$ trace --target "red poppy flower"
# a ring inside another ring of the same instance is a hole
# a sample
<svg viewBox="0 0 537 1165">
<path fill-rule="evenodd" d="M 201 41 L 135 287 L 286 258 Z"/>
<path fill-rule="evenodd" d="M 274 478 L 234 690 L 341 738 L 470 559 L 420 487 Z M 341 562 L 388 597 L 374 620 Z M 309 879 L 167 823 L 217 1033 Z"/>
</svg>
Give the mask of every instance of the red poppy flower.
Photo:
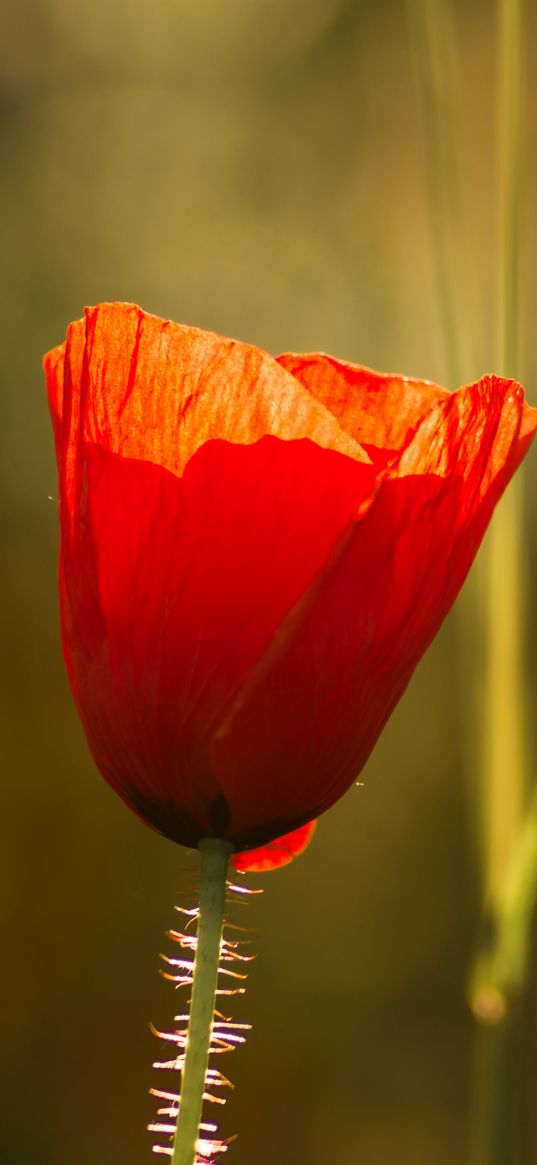
<svg viewBox="0 0 537 1165">
<path fill-rule="evenodd" d="M 104 304 L 69 326 L 67 341 L 45 357 L 59 471 L 61 539 L 60 594 L 64 650 L 74 695 L 94 759 L 107 781 L 145 821 L 174 841 L 193 847 L 207 835 L 231 840 L 241 867 L 276 865 L 299 850 L 312 830 L 304 828 L 350 787 L 463 583 L 496 502 L 528 447 L 537 426 L 537 410 L 525 406 L 520 385 L 491 375 L 452 394 L 430 383 L 383 375 L 321 355 L 271 357 L 255 347 L 150 316 L 131 304 Z"/>
</svg>

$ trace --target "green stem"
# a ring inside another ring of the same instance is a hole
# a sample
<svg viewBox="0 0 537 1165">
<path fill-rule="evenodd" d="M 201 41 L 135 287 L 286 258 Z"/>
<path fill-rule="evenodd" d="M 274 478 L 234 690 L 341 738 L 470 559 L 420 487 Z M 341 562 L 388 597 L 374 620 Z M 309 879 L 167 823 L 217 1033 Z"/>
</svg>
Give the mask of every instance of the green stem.
<svg viewBox="0 0 537 1165">
<path fill-rule="evenodd" d="M 487 579 L 488 674 L 486 679 L 483 772 L 483 894 L 486 910 L 479 949 L 470 984 L 470 1002 L 475 1015 L 482 1024 L 477 1034 L 473 1155 L 476 1165 L 521 1165 L 528 1160 L 523 1134 L 523 1088 L 520 1079 L 524 1039 L 523 994 L 527 982 L 529 938 L 537 890 L 537 791 L 529 809 L 525 813 L 527 795 L 523 639 L 522 491 L 520 481 L 513 483 L 496 516 L 488 546 Z M 499 162 L 500 202 L 500 258 L 499 371 L 514 378 L 518 371 L 518 245 L 520 169 L 520 73 L 522 0 L 498 0 L 498 57 L 500 79 Z"/>
<path fill-rule="evenodd" d="M 487 819 L 484 823 L 486 841 L 484 897 L 489 908 L 496 905 L 520 829 L 526 796 L 524 678 L 523 645 L 524 572 L 522 554 L 522 477 L 518 477 L 498 509 L 488 542 L 488 632 L 489 658 L 485 739 L 488 747 L 483 773 Z M 499 169 L 499 274 L 498 362 L 501 375 L 518 376 L 518 241 L 520 186 L 520 73 L 522 0 L 498 0 L 498 69 L 500 81 L 498 151 Z"/>
<path fill-rule="evenodd" d="M 500 237 L 500 310 L 499 314 L 500 370 L 504 375 L 516 376 L 518 360 L 518 276 L 519 250 L 518 246 L 521 155 L 520 81 L 522 0 L 498 0 L 498 43 L 501 92 L 499 114 Z"/>
<path fill-rule="evenodd" d="M 460 284 L 455 269 L 454 220 L 457 202 L 456 189 L 456 163 L 450 106 L 457 88 L 451 74 L 455 67 L 450 4 L 441 0 L 406 0 L 410 35 L 423 130 L 432 232 L 439 306 L 444 334 L 447 376 L 452 388 L 461 385 L 461 343 L 457 315 L 457 288 Z"/>
<path fill-rule="evenodd" d="M 520 832 L 526 800 L 527 783 L 526 760 L 527 753 L 524 669 L 524 582 L 521 477 L 511 483 L 509 493 L 500 503 L 488 537 L 486 548 L 483 608 L 485 613 L 487 666 L 484 681 L 482 771 L 481 775 L 483 900 L 487 909 L 494 910 L 499 906 L 508 869 Z"/>
<path fill-rule="evenodd" d="M 505 876 L 501 894 L 492 918 L 484 929 L 483 944 L 476 961 L 470 989 L 470 1003 L 477 1018 L 485 1022 L 501 1021 L 508 1011 L 511 1003 L 519 998 L 526 984 L 529 967 L 530 937 L 537 896 L 537 790 L 536 786 Z"/>
<path fill-rule="evenodd" d="M 470 1002 L 475 1015 L 482 1025 L 476 1045 L 475 1136 L 473 1148 L 475 1165 L 521 1165 L 529 1159 L 526 1141 L 526 1125 L 523 1100 L 525 1090 L 522 1050 L 525 1037 L 523 996 L 529 969 L 531 930 L 537 896 L 537 788 L 535 788 L 530 806 L 514 850 L 496 910 L 483 929 L 483 944 L 477 958 L 470 990 Z"/>
<path fill-rule="evenodd" d="M 486 620 L 487 630 L 488 664 L 485 685 L 483 779 L 484 818 L 483 823 L 483 895 L 486 908 L 495 915 L 499 909 L 509 868 L 519 837 L 526 797 L 523 632 L 522 495 L 520 481 L 512 483 L 508 494 L 499 507 L 488 540 Z M 500 80 L 499 121 L 500 250 L 499 361 L 501 374 L 515 376 L 517 372 L 517 348 L 518 225 L 520 174 L 520 72 L 521 0 L 498 0 L 498 60 Z"/>
<path fill-rule="evenodd" d="M 526 1129 L 523 1113 L 523 1067 L 520 1055 L 520 1048 L 523 1038 L 524 1013 L 520 1000 L 510 1008 L 502 1023 L 481 1027 L 475 1050 L 475 1066 L 476 1092 L 474 1097 L 476 1138 L 472 1147 L 473 1151 L 472 1162 L 476 1165 L 524 1165 L 528 1161 Z"/>
<path fill-rule="evenodd" d="M 171 1165 L 195 1165 L 213 1020 L 222 934 L 228 860 L 232 847 L 228 842 L 217 839 L 205 839 L 200 842 L 201 860 L 201 885 L 199 918 L 191 1006 L 184 1065 L 182 1074 L 178 1119 Z"/>
</svg>

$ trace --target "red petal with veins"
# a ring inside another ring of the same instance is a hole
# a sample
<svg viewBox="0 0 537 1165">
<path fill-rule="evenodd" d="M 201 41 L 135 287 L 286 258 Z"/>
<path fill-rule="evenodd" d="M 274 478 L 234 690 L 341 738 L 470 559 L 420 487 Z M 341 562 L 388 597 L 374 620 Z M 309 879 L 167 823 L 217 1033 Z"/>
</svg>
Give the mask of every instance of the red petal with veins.
<svg viewBox="0 0 537 1165">
<path fill-rule="evenodd" d="M 288 813 L 300 807 L 312 818 L 329 808 L 361 770 L 381 730 L 405 688 L 416 665 L 442 623 L 464 581 L 494 507 L 535 432 L 537 411 L 524 406 L 522 390 L 512 382 L 490 377 L 449 396 L 429 410 L 404 451 L 379 480 L 374 504 L 352 528 L 330 567 L 292 613 L 283 651 L 275 645 L 251 673 L 230 714 L 223 718 L 211 752 L 222 786 L 231 800 L 240 786 L 245 817 L 250 811 L 244 777 L 255 753 L 257 759 L 256 808 L 275 803 L 271 774 L 277 766 Z M 308 773 L 308 802 L 294 775 L 299 772 Z"/>
<path fill-rule="evenodd" d="M 64 650 L 73 690 L 92 753 L 104 777 L 146 822 L 180 843 L 196 846 L 203 836 L 226 836 L 250 864 L 271 868 L 297 853 L 312 832 L 311 822 L 352 784 L 420 658 L 457 596 L 496 502 L 535 434 L 537 411 L 526 407 L 519 385 L 490 376 L 453 394 L 427 382 L 383 375 L 321 355 L 271 357 L 257 348 L 152 316 L 129 304 L 104 304 L 69 326 L 66 342 L 45 358 L 59 472 L 61 539 L 60 594 Z"/>
</svg>

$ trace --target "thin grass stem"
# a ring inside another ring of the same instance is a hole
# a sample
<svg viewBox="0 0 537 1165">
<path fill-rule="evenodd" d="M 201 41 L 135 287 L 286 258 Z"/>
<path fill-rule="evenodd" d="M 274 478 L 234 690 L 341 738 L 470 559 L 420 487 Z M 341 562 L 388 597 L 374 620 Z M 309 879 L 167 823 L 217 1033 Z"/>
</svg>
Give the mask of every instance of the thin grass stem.
<svg viewBox="0 0 537 1165">
<path fill-rule="evenodd" d="M 522 549 L 522 475 L 518 476 L 498 508 L 488 541 L 486 614 L 487 620 L 488 663 L 485 699 L 485 751 L 483 759 L 484 837 L 484 898 L 491 908 L 497 903 L 522 820 L 527 789 L 523 642 L 524 614 L 524 569 Z M 521 114 L 520 71 L 522 0 L 498 0 L 498 71 L 500 79 L 498 141 L 499 179 L 499 272 L 498 365 L 502 375 L 518 377 L 518 246 L 520 179 L 520 132 Z"/>
<path fill-rule="evenodd" d="M 457 306 L 457 287 L 459 283 L 456 259 L 456 235 L 454 223 L 458 201 L 456 155 L 452 122 L 453 103 L 457 87 L 453 82 L 453 74 L 456 69 L 456 54 L 454 50 L 452 13 L 448 0 L 406 0 L 410 37 L 423 131 L 427 180 L 429 189 L 429 204 L 436 275 L 438 300 L 444 338 L 447 379 L 453 389 L 462 383 L 462 366 L 461 339 Z"/>
<path fill-rule="evenodd" d="M 523 479 L 519 476 L 498 509 L 487 543 L 485 607 L 488 663 L 485 680 L 481 794 L 482 804 L 482 854 L 484 917 L 478 953 L 470 982 L 470 1001 L 475 1017 L 481 1022 L 476 1041 L 472 1159 L 475 1165 L 527 1165 L 521 1072 L 524 1046 L 523 996 L 527 978 L 529 934 L 537 890 L 537 793 L 527 810 L 527 756 L 524 664 Z M 522 0 L 498 0 L 498 69 L 500 80 L 498 151 L 500 207 L 499 238 L 499 371 L 513 378 L 518 376 L 518 257 L 521 111 L 520 76 Z"/>
</svg>

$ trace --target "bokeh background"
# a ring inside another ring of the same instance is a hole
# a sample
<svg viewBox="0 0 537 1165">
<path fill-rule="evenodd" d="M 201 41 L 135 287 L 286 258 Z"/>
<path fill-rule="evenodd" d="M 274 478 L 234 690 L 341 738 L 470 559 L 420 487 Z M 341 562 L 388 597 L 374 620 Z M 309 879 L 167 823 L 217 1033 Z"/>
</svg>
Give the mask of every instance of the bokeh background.
<svg viewBox="0 0 537 1165">
<path fill-rule="evenodd" d="M 166 1027 L 178 1001 L 156 971 L 174 906 L 195 890 L 197 858 L 151 833 L 126 811 L 94 770 L 71 700 L 61 658 L 56 600 L 56 477 L 40 362 L 86 303 L 127 298 L 151 311 L 255 342 L 271 351 L 321 349 L 365 364 L 449 383 L 450 367 L 438 305 L 435 236 L 405 3 L 390 0 L 110 0 L 3 0 L 1 46 L 1 208 L 2 242 L 0 450 L 2 716 L 2 1022 L 0 1156 L 3 1165 L 140 1165 L 150 1159 L 151 1061 L 159 1051 L 147 1021 Z M 255 930 L 258 958 L 237 1014 L 255 1024 L 248 1046 L 226 1064 L 237 1086 L 224 1114 L 224 1132 L 241 1134 L 228 1156 L 236 1165 L 354 1162 L 370 1165 L 450 1165 L 467 1160 L 470 1140 L 473 1025 L 463 995 L 480 909 L 475 838 L 475 696 L 483 663 L 475 580 L 431 648 L 356 787 L 323 819 L 311 849 L 288 869 L 249 881 L 263 888 L 240 918 Z M 466 0 L 452 5 L 453 24 L 444 44 L 452 85 L 449 105 L 456 159 L 453 253 L 464 381 L 492 369 L 496 358 L 497 310 L 495 128 L 495 4 Z M 527 5 L 522 245 L 521 376 L 537 405 L 536 291 L 537 75 L 530 56 L 537 32 L 536 6 Z M 537 1083 L 536 982 L 526 1004 L 525 1088 L 530 1099 Z M 528 587 L 535 588 L 536 456 L 526 466 Z M 529 701 L 537 628 L 531 620 L 527 632 Z"/>
</svg>

